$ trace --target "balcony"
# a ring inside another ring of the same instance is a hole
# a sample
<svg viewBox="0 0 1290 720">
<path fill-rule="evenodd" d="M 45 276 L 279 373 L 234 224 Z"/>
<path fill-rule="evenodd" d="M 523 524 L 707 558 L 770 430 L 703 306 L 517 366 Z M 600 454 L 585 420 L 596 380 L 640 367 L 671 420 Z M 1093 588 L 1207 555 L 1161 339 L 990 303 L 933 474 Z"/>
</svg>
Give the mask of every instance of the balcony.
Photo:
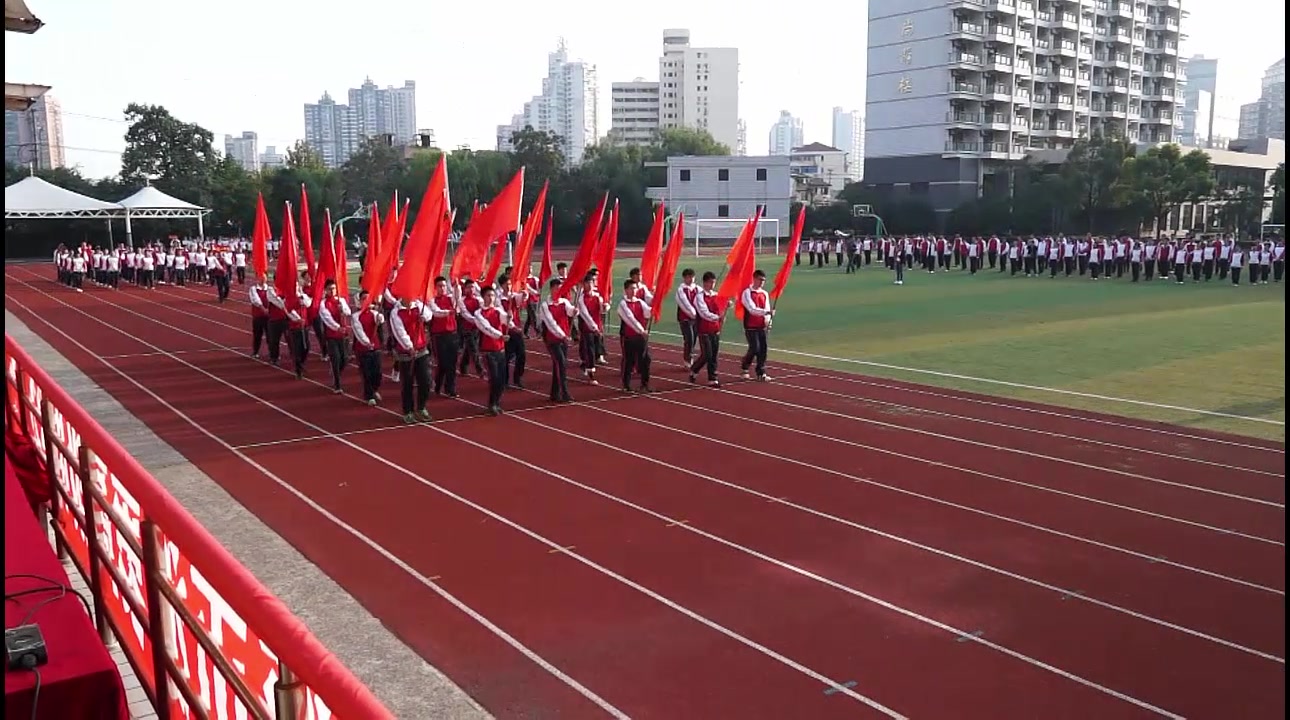
<svg viewBox="0 0 1290 720">
<path fill-rule="evenodd" d="M 947 90 L 950 94 L 959 95 L 969 94 L 974 95 L 979 95 L 981 91 L 981 86 L 977 84 L 959 81 L 961 82 L 952 82 L 947 85 Z"/>
<path fill-rule="evenodd" d="M 964 111 L 951 111 L 946 113 L 946 120 L 947 124 L 959 126 L 973 126 L 983 124 L 983 114 Z"/>
<path fill-rule="evenodd" d="M 1060 82 L 1070 84 L 1074 83 L 1076 75 L 1076 71 L 1074 69 L 1066 67 L 1062 67 L 1057 69 L 1057 76 Z"/>
<path fill-rule="evenodd" d="M 988 156 L 1006 159 L 1009 151 L 1009 144 L 1005 142 L 990 142 L 983 144 L 982 152 Z"/>
<path fill-rule="evenodd" d="M 1011 72 L 1013 67 L 1013 59 L 1003 55 L 986 55 L 986 61 L 987 69 L 1002 72 Z"/>
<path fill-rule="evenodd" d="M 1127 54 L 1119 53 L 1108 55 L 1108 62 L 1113 67 L 1121 69 L 1130 69 L 1130 58 Z"/>
<path fill-rule="evenodd" d="M 1128 19 L 1132 18 L 1134 14 L 1132 5 L 1127 2 L 1114 2 L 1112 6 L 1110 13 L 1115 16 Z"/>
<path fill-rule="evenodd" d="M 1071 123 L 1064 121 L 1056 123 L 1050 128 L 1053 134 L 1059 137 L 1073 137 L 1074 133 L 1074 129 Z"/>
<path fill-rule="evenodd" d="M 981 24 L 969 22 L 959 22 L 954 24 L 951 30 L 951 35 L 978 36 L 983 36 L 985 33 L 985 27 Z"/>
<path fill-rule="evenodd" d="M 993 24 L 987 27 L 986 32 L 987 38 L 993 40 L 1007 42 L 1012 42 L 1014 38 L 1014 30 L 1008 26 L 997 24 Z"/>
<path fill-rule="evenodd" d="M 996 130 L 1006 130 L 1011 128 L 1012 124 L 1008 117 L 1004 114 L 1000 113 L 987 113 L 982 116 L 982 121 L 989 129 Z"/>
<path fill-rule="evenodd" d="M 1075 14 L 1069 13 L 1063 13 L 1055 18 L 1055 24 L 1059 27 L 1066 29 L 1077 30 L 1079 27 L 1079 19 Z"/>
<path fill-rule="evenodd" d="M 1067 57 L 1073 58 L 1077 56 L 1078 52 L 1076 43 L 1072 41 L 1065 41 L 1060 43 L 1056 49 L 1058 54 Z"/>
<path fill-rule="evenodd" d="M 987 4 L 986 0 L 950 0 L 948 4 L 951 9 L 964 9 L 976 11 L 984 11 Z"/>
<path fill-rule="evenodd" d="M 1012 99 L 1012 90 L 1011 86 L 997 84 L 989 85 L 985 88 L 985 94 L 988 100 L 1005 102 Z"/>
<path fill-rule="evenodd" d="M 1030 124 L 1029 119 L 1026 117 L 1018 115 L 1012 119 L 1012 128 L 1014 132 L 1028 132 Z"/>
<path fill-rule="evenodd" d="M 1053 22 L 1053 16 L 1051 12 L 1046 10 L 1042 10 L 1035 14 L 1035 16 L 1038 22 L 1047 24 Z"/>
<path fill-rule="evenodd" d="M 989 0 L 987 4 L 990 10 L 994 11 L 1012 13 L 1016 12 L 1016 0 Z"/>
<path fill-rule="evenodd" d="M 1033 47 L 1037 52 L 1048 52 L 1051 48 L 1051 42 L 1045 38 L 1034 40 Z"/>
<path fill-rule="evenodd" d="M 950 65 L 969 66 L 978 66 L 982 65 L 982 57 L 976 53 L 961 52 L 950 52 L 948 59 Z"/>
<path fill-rule="evenodd" d="M 944 152 L 949 155 L 964 154 L 976 154 L 981 152 L 982 145 L 978 142 L 957 141 L 951 140 L 946 142 Z"/>
<path fill-rule="evenodd" d="M 1022 61 L 1018 61 L 1014 66 L 1013 72 L 1018 75 L 1029 76 L 1032 74 L 1032 65 L 1028 62 Z"/>
</svg>

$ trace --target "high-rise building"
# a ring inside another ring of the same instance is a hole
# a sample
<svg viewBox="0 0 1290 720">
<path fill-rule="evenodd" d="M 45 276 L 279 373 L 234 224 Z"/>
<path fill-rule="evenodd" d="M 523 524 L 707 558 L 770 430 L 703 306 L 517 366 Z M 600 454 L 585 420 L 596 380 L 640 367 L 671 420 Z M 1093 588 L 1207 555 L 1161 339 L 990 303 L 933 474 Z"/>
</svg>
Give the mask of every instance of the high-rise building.
<svg viewBox="0 0 1290 720">
<path fill-rule="evenodd" d="M 923 197 L 937 210 L 949 210 L 986 192 L 1006 191 L 1008 162 L 1022 159 L 1031 149 L 1068 149 L 1081 135 L 1110 134 L 1145 143 L 1175 141 L 1181 10 L 1179 0 L 928 0 L 916 4 L 903 0 L 870 0 L 864 157 L 866 181 Z"/>
<path fill-rule="evenodd" d="M 1238 131 L 1238 118 L 1239 107 L 1234 97 L 1227 93 L 1219 93 L 1218 70 L 1219 60 L 1198 55 L 1187 60 L 1185 64 L 1185 83 L 1182 88 L 1182 106 L 1179 112 L 1180 119 L 1178 141 L 1182 145 L 1199 147 L 1225 149 L 1228 141 L 1236 138 Z"/>
<path fill-rule="evenodd" d="M 305 127 L 305 141 L 318 155 L 327 168 L 338 168 L 346 162 L 358 147 L 359 139 L 354 114 L 348 105 L 337 104 L 325 91 L 318 103 L 304 105 Z"/>
<path fill-rule="evenodd" d="M 525 104 L 521 112 L 513 116 L 511 122 L 497 127 L 497 148 L 501 151 L 510 151 L 512 135 L 526 127 L 554 133 L 561 138 L 561 149 L 568 164 L 580 163 L 586 149 L 598 140 L 598 85 L 595 66 L 581 61 L 569 61 L 566 43 L 561 39 L 556 50 L 548 55 L 548 72 L 542 83 L 542 91 Z"/>
<path fill-rule="evenodd" d="M 832 114 L 832 146 L 846 153 L 846 177 L 851 182 L 860 182 L 864 175 L 864 128 L 862 115 L 857 111 L 847 111 L 840 107 L 834 107 Z"/>
<path fill-rule="evenodd" d="M 47 93 L 36 98 L 27 110 L 5 110 L 5 163 L 43 170 L 65 167 L 66 162 L 61 107 L 57 100 Z"/>
<path fill-rule="evenodd" d="M 259 157 L 260 166 L 262 170 L 274 170 L 285 166 L 286 159 L 284 154 L 278 152 L 276 146 L 266 146 L 263 152 Z"/>
<path fill-rule="evenodd" d="M 739 69 L 737 48 L 690 48 L 688 30 L 668 29 L 663 33 L 663 54 L 659 61 L 659 78 L 656 83 L 638 79 L 630 83 L 614 83 L 611 92 L 611 125 L 609 136 L 615 142 L 626 144 L 647 144 L 654 141 L 659 129 L 685 127 L 706 130 L 719 142 L 727 146 L 734 155 L 746 154 L 746 130 L 738 116 Z M 652 120 L 647 116 L 649 106 L 656 108 L 657 114 Z"/>
<path fill-rule="evenodd" d="M 360 87 L 348 89 L 349 110 L 353 113 L 355 130 L 359 138 L 364 139 L 382 135 L 391 135 L 394 145 L 405 146 L 413 144 L 417 135 L 416 98 L 415 81 L 406 81 L 402 87 L 380 88 L 368 77 Z"/>
<path fill-rule="evenodd" d="M 769 135 L 769 155 L 790 155 L 793 149 L 804 145 L 804 129 L 802 120 L 793 116 L 788 110 L 782 110 L 778 119 L 772 126 Z"/>
<path fill-rule="evenodd" d="M 1239 120 L 1239 138 L 1244 139 L 1275 138 L 1285 140 L 1285 59 L 1283 58 L 1267 68 L 1262 80 L 1260 99 L 1241 106 Z"/>
<path fill-rule="evenodd" d="M 225 156 L 237 161 L 246 172 L 258 172 L 261 167 L 261 162 L 258 147 L 258 137 L 256 133 L 251 131 L 244 131 L 240 136 L 224 135 Z"/>
</svg>

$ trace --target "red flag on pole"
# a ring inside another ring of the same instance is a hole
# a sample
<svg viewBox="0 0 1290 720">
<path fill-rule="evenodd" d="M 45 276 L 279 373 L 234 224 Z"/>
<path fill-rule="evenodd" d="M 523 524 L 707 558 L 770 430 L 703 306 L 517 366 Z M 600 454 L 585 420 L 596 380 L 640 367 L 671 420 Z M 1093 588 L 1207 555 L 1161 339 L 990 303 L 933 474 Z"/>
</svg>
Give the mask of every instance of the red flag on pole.
<svg viewBox="0 0 1290 720">
<path fill-rule="evenodd" d="M 274 278 L 274 289 L 285 302 L 289 310 L 298 308 L 299 272 L 298 247 L 294 218 L 290 202 L 285 205 L 281 246 Z"/>
<path fill-rule="evenodd" d="M 336 276 L 336 261 L 334 255 L 335 248 L 329 230 L 321 249 L 321 257 L 317 275 L 313 277 L 313 287 L 311 311 L 316 313 L 320 307 L 324 292 L 325 285 L 328 280 L 334 280 Z"/>
<path fill-rule="evenodd" d="M 333 239 L 334 255 L 338 264 L 336 278 L 338 289 L 338 295 L 350 300 L 348 260 L 347 251 L 347 245 L 342 226 L 337 228 Z M 326 217 L 330 224 L 330 215 L 328 210 Z"/>
<path fill-rule="evenodd" d="M 606 193 L 588 220 L 581 243 L 568 270 L 568 281 L 562 284 L 557 290 L 553 299 L 566 298 L 575 288 L 580 286 L 583 278 L 593 265 L 594 254 L 601 231 L 601 225 L 604 218 L 608 197 Z"/>
<path fill-rule="evenodd" d="M 481 281 L 483 286 L 489 286 L 495 283 L 500 272 L 502 264 L 506 254 L 508 243 L 508 238 L 504 235 L 499 238 L 494 242 L 488 266 Z"/>
<path fill-rule="evenodd" d="M 311 278 L 317 280 L 316 275 L 318 269 L 313 244 L 311 219 L 306 186 L 302 182 L 301 187 L 301 217 L 300 221 L 302 245 L 306 268 Z"/>
<path fill-rule="evenodd" d="M 642 282 L 647 287 L 657 291 L 654 287 L 658 274 L 660 259 L 663 250 L 665 209 L 661 202 L 655 211 L 654 220 L 643 251 L 640 265 Z"/>
<path fill-rule="evenodd" d="M 543 186 L 524 224 L 514 253 L 513 262 L 515 277 L 511 278 L 513 288 L 520 289 L 525 288 L 530 275 L 529 267 L 536 240 L 542 229 L 543 220 L 546 214 L 545 206 L 549 185 L 548 180 Z"/>
<path fill-rule="evenodd" d="M 553 209 L 548 215 L 546 231 L 544 242 L 544 248 L 539 278 L 539 288 L 545 288 L 550 279 L 554 274 L 552 259 L 553 215 Z"/>
<path fill-rule="evenodd" d="M 269 271 L 267 245 L 271 232 L 264 201 L 263 194 L 259 193 L 258 198 L 252 236 L 252 269 L 256 277 L 267 277 Z"/>
<path fill-rule="evenodd" d="M 421 204 L 420 210 L 409 237 L 403 265 L 391 290 L 399 299 L 408 296 L 417 297 L 438 271 L 430 266 L 439 237 L 440 224 L 447 192 L 447 176 L 445 156 L 441 155 L 440 160 L 429 182 Z M 406 223 L 407 213 L 405 209 L 395 232 Z"/>
<path fill-rule="evenodd" d="M 600 270 L 596 288 L 603 298 L 609 298 L 613 290 L 612 281 L 612 273 L 616 252 L 618 229 L 619 206 L 617 200 L 596 249 L 596 267 Z"/>
<path fill-rule="evenodd" d="M 375 267 L 381 256 L 382 247 L 381 222 L 377 204 L 373 203 L 369 214 L 368 241 L 363 265 L 366 270 Z"/>
<path fill-rule="evenodd" d="M 794 267 L 794 259 L 799 249 L 805 221 L 805 207 L 802 207 L 799 211 L 786 252 L 783 264 L 776 275 L 769 295 L 772 301 L 777 300 L 780 296 L 788 283 Z"/>
<path fill-rule="evenodd" d="M 736 299 L 751 282 L 752 274 L 756 270 L 754 239 L 755 229 L 761 216 L 761 207 L 759 206 L 754 216 L 748 220 L 734 246 L 728 256 L 731 260 L 724 279 L 718 289 L 718 297 L 727 301 Z M 735 308 L 736 318 L 742 318 L 742 305 L 736 302 Z"/>
<path fill-rule="evenodd" d="M 521 168 L 503 190 L 494 198 L 493 202 L 473 216 L 469 225 L 459 244 L 457 252 L 454 257 L 450 273 L 454 282 L 465 274 L 477 278 L 483 269 L 488 250 L 495 240 L 519 228 L 523 188 L 524 168 Z"/>
<path fill-rule="evenodd" d="M 657 279 L 659 284 L 655 290 L 655 294 L 667 292 L 674 281 L 684 243 L 683 227 L 684 223 L 684 216 L 682 212 L 677 218 L 672 235 L 662 259 Z M 653 313 L 653 322 L 657 323 L 661 318 L 662 302 L 656 301 L 652 309 Z"/>
</svg>

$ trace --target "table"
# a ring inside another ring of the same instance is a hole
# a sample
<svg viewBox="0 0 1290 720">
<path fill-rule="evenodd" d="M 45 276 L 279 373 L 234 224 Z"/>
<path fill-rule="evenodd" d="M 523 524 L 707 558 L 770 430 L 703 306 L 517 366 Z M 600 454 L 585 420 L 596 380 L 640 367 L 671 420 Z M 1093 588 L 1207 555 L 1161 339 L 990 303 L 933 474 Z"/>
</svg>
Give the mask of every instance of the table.
<svg viewBox="0 0 1290 720">
<path fill-rule="evenodd" d="M 38 625 L 43 634 L 50 661 L 39 668 L 41 686 L 33 714 L 36 674 L 23 670 L 5 671 L 5 718 L 41 718 L 47 720 L 129 720 L 125 691 L 114 661 L 99 638 L 92 621 L 81 602 L 71 593 L 68 577 L 40 524 L 32 513 L 7 455 L 4 461 L 5 506 L 4 515 L 5 595 L 42 587 L 49 583 L 31 578 L 9 578 L 16 574 L 37 575 L 69 587 L 67 596 L 42 604 L 28 622 Z M 58 590 L 23 595 L 5 602 L 5 628 L 10 628 L 21 623 L 34 606 L 58 596 Z"/>
</svg>

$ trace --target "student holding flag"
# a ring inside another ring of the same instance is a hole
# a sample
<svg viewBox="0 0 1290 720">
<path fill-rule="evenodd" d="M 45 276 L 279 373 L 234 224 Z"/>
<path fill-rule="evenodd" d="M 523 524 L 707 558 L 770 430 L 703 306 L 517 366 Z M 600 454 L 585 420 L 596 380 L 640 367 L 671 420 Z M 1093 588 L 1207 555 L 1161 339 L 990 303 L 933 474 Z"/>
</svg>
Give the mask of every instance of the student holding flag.
<svg viewBox="0 0 1290 720">
<path fill-rule="evenodd" d="M 380 399 L 379 389 L 381 384 L 381 345 L 379 328 L 384 324 L 385 318 L 368 300 L 370 293 L 365 289 L 359 291 L 358 300 L 359 310 L 353 315 L 351 323 L 353 339 L 353 348 L 357 359 L 362 385 L 362 399 L 370 406 L 376 406 Z"/>
<path fill-rule="evenodd" d="M 430 375 L 426 324 L 433 316 L 421 301 L 409 294 L 402 298 L 398 307 L 390 313 L 389 324 L 394 344 L 395 359 L 402 384 L 402 409 L 405 423 L 412 423 L 418 420 L 428 421 L 432 419 L 427 407 L 430 394 Z"/>
<path fill-rule="evenodd" d="M 519 322 L 520 312 L 526 300 L 526 292 L 513 290 L 510 275 L 504 275 L 497 279 L 496 287 L 497 303 L 507 314 L 508 320 L 504 342 L 504 354 L 506 366 L 510 373 L 510 386 L 516 389 L 523 389 L 523 376 L 526 368 L 527 356 L 524 336 Z"/>
<path fill-rule="evenodd" d="M 435 359 L 434 376 L 434 393 L 443 395 L 450 398 L 456 398 L 457 363 L 460 349 L 457 317 L 460 310 L 460 299 L 452 291 L 449 281 L 443 275 L 434 279 L 434 296 L 429 305 L 431 316 L 429 331 Z"/>
<path fill-rule="evenodd" d="M 638 282 L 628 278 L 623 285 L 624 294 L 618 304 L 617 313 L 621 323 L 622 333 L 622 387 L 625 392 L 632 392 L 631 379 L 634 373 L 640 374 L 640 392 L 650 393 L 650 358 L 648 348 L 648 332 L 647 325 L 652 313 L 650 306 L 640 296 Z"/>
<path fill-rule="evenodd" d="M 589 385 L 598 385 L 595 375 L 597 367 L 597 349 L 601 342 L 602 325 L 604 314 L 604 302 L 596 288 L 594 275 L 588 272 L 582 282 L 582 288 L 576 299 L 579 324 L 579 355 L 584 376 Z"/>
<path fill-rule="evenodd" d="M 480 350 L 488 375 L 488 389 L 487 413 L 493 417 L 502 413 L 500 403 L 507 383 L 507 367 L 505 350 L 508 332 L 511 322 L 507 310 L 497 303 L 495 289 L 489 285 L 482 289 L 480 307 L 474 314 L 473 321 L 480 332 Z"/>
<path fill-rule="evenodd" d="M 702 280 L 702 289 L 697 292 L 692 303 L 696 318 L 695 324 L 696 342 L 699 352 L 689 367 L 689 382 L 696 383 L 699 370 L 706 367 L 708 384 L 715 389 L 721 387 L 717 376 L 720 342 L 720 334 L 728 302 L 719 296 L 716 290 L 717 277 L 712 271 L 704 272 Z M 687 269 L 690 283 L 693 284 L 693 271 Z"/>
<path fill-rule="evenodd" d="M 740 301 L 743 311 L 743 322 L 748 349 L 742 360 L 741 367 L 743 379 L 750 379 L 749 371 L 755 361 L 756 378 L 762 382 L 772 379 L 766 374 L 765 367 L 768 351 L 768 333 L 775 310 L 771 307 L 770 294 L 764 289 L 765 273 L 758 269 L 753 272 L 751 284 L 741 293 Z"/>
<path fill-rule="evenodd" d="M 350 317 L 351 313 L 347 300 L 337 294 L 337 282 L 329 277 L 325 282 L 322 301 L 319 306 L 318 317 L 324 331 L 324 356 L 329 359 L 333 381 L 333 393 L 342 394 L 341 379 L 342 372 L 348 362 L 346 347 L 346 340 L 350 334 Z"/>
<path fill-rule="evenodd" d="M 551 358 L 551 379 L 550 401 L 555 402 L 572 402 L 567 385 L 567 366 L 568 342 L 573 319 L 579 312 L 567 298 L 555 296 L 561 282 L 560 278 L 552 278 L 549 283 L 552 299 L 548 302 L 540 305 L 538 311 L 538 326 Z"/>
</svg>

